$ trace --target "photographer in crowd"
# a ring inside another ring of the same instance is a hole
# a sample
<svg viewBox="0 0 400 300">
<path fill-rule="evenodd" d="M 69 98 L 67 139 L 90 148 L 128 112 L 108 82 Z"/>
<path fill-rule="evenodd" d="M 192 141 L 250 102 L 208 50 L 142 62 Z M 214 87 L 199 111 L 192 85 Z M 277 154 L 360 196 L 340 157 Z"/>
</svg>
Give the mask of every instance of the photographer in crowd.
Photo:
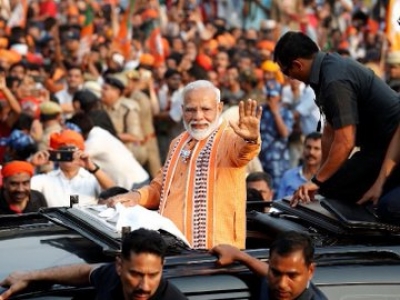
<svg viewBox="0 0 400 300">
<path fill-rule="evenodd" d="M 69 206 L 70 202 L 70 195 L 79 195 L 80 204 L 84 205 L 95 204 L 97 203 L 96 199 L 102 189 L 106 189 L 115 185 L 111 178 L 97 165 L 93 163 L 88 154 L 84 152 L 84 142 L 83 138 L 79 133 L 72 130 L 64 130 L 59 133 L 53 133 L 50 137 L 50 148 L 56 150 L 42 151 L 38 152 L 32 157 L 31 162 L 36 165 L 41 165 L 50 160 L 52 160 L 58 163 L 58 168 L 45 174 L 39 174 L 32 177 L 31 184 L 32 188 L 43 193 L 48 203 L 49 207 L 62 206 Z"/>
</svg>

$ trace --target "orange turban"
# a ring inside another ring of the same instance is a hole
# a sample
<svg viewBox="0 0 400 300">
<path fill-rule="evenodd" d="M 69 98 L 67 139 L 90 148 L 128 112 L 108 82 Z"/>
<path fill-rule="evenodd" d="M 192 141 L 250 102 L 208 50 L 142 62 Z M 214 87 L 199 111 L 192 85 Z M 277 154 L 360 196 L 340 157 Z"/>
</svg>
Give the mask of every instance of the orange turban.
<svg viewBox="0 0 400 300">
<path fill-rule="evenodd" d="M 158 11 L 154 9 L 148 9 L 144 10 L 141 14 L 142 20 L 147 21 L 145 20 L 152 19 L 157 19 L 159 16 Z"/>
<path fill-rule="evenodd" d="M 73 145 L 74 146 L 78 147 L 80 150 L 84 150 L 84 140 L 81 134 L 75 131 L 68 129 L 59 133 L 57 132 L 50 135 L 50 147 L 53 149 L 59 149 L 60 147 Z"/>
<path fill-rule="evenodd" d="M 267 40 L 263 40 L 261 41 L 257 44 L 257 47 L 260 49 L 265 49 L 271 52 L 273 52 L 275 47 L 275 43 L 272 41 Z"/>
<path fill-rule="evenodd" d="M 278 72 L 280 69 L 279 65 L 276 63 L 270 60 L 266 60 L 261 64 L 261 68 L 263 71 L 270 72 Z"/>
<path fill-rule="evenodd" d="M 34 168 L 29 162 L 25 161 L 12 161 L 3 166 L 3 167 L 1 171 L 2 177 L 5 178 L 21 173 L 26 173 L 30 175 L 30 177 L 32 177 L 34 173 Z"/>
<path fill-rule="evenodd" d="M 208 56 L 204 54 L 199 54 L 196 59 L 197 64 L 207 71 L 211 70 L 213 67 L 212 59 Z"/>
<path fill-rule="evenodd" d="M 153 66 L 155 61 L 155 60 L 154 56 L 148 53 L 143 53 L 140 57 L 140 64 L 148 66 Z"/>
</svg>

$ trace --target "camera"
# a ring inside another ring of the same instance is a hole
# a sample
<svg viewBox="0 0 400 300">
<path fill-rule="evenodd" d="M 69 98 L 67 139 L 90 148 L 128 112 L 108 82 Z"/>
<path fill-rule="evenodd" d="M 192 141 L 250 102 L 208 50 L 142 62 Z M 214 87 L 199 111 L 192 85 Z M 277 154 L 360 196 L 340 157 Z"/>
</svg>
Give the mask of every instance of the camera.
<svg viewBox="0 0 400 300">
<path fill-rule="evenodd" d="M 50 161 L 61 162 L 69 162 L 73 160 L 73 157 L 74 151 L 68 150 L 49 150 L 49 159 Z"/>
</svg>

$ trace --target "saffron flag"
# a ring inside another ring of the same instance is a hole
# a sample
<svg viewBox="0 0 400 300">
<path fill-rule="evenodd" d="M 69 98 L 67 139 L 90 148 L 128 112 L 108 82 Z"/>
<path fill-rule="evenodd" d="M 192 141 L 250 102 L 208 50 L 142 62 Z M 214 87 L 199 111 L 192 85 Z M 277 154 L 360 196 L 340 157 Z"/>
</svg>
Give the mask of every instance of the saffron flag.
<svg viewBox="0 0 400 300">
<path fill-rule="evenodd" d="M 400 26 L 397 21 L 399 20 L 400 14 L 400 0 L 390 0 L 387 11 L 386 30 L 386 34 L 389 41 L 390 47 L 389 46 L 390 51 L 400 51 Z"/>
<path fill-rule="evenodd" d="M 119 23 L 119 27 L 118 32 L 116 36 L 113 41 L 112 46 L 113 49 L 117 49 L 121 51 L 126 59 L 129 55 L 131 47 L 132 28 L 132 24 L 131 19 L 134 11 L 135 5 L 135 0 L 129 0 L 129 4 L 126 8 L 124 13 Z"/>
<path fill-rule="evenodd" d="M 84 14 L 84 20 L 80 33 L 80 44 L 78 53 L 79 61 L 81 61 L 81 60 L 85 54 L 90 52 L 90 47 L 91 47 L 94 30 L 94 26 L 93 22 L 94 18 L 94 13 L 92 5 L 90 1 L 86 1 L 86 8 Z"/>
<path fill-rule="evenodd" d="M 146 9 L 142 14 L 142 18 L 145 24 L 146 24 L 145 28 L 146 40 L 146 46 L 148 50 L 153 56 L 155 59 L 154 65 L 158 65 L 163 62 L 164 62 L 165 58 L 165 45 L 164 45 L 161 33 L 159 15 L 157 11 L 152 9 Z"/>
</svg>

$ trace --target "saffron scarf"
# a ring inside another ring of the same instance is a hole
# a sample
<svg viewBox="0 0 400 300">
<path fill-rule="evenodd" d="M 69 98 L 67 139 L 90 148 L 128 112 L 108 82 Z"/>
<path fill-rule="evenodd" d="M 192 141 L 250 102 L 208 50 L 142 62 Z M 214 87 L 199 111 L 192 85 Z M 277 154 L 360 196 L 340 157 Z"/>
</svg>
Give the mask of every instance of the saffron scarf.
<svg viewBox="0 0 400 300">
<path fill-rule="evenodd" d="M 224 122 L 205 140 L 199 141 L 193 150 L 190 158 L 187 162 L 188 174 L 186 192 L 184 220 L 185 227 L 191 228 L 192 236 L 191 244 L 194 249 L 207 249 L 212 244 L 213 238 L 213 234 L 212 229 L 214 225 L 215 216 L 213 207 L 216 172 L 216 162 L 218 149 L 222 134 L 228 124 Z M 162 190 L 159 209 L 161 215 L 164 209 L 175 172 L 178 163 L 181 158 L 181 152 L 187 144 L 192 138 L 188 132 L 184 132 L 178 139 L 173 146 L 169 156 L 163 169 Z"/>
</svg>

